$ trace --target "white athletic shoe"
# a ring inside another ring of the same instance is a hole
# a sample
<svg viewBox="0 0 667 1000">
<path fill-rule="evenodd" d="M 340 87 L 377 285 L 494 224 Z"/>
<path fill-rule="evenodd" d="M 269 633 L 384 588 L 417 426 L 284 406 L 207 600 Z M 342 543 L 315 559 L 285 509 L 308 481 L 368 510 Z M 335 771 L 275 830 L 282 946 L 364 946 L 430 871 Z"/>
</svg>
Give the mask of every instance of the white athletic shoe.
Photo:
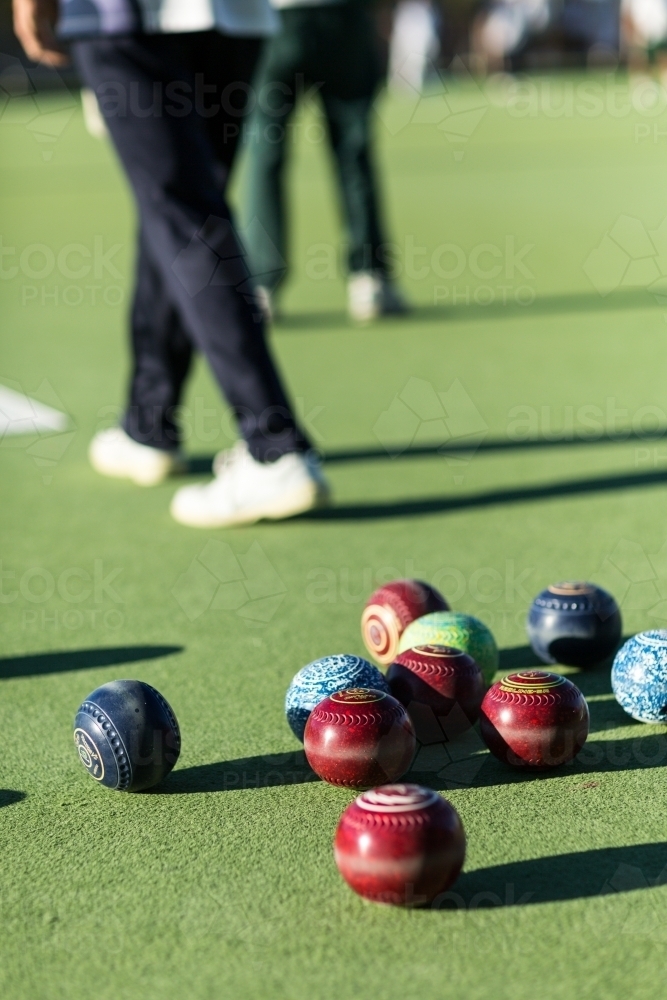
<svg viewBox="0 0 667 1000">
<path fill-rule="evenodd" d="M 121 427 L 114 427 L 97 433 L 89 445 L 88 455 L 91 464 L 98 473 L 111 477 L 131 479 L 136 484 L 144 486 L 152 486 L 163 482 L 169 475 L 186 471 L 186 463 L 179 451 L 166 451 L 138 443 L 129 437 Z"/>
<path fill-rule="evenodd" d="M 348 311 L 351 318 L 357 322 L 367 322 L 378 318 L 382 316 L 403 315 L 410 311 L 408 304 L 397 288 L 383 275 L 377 272 L 369 271 L 361 271 L 351 275 L 348 280 Z"/>
<path fill-rule="evenodd" d="M 193 527 L 212 528 L 253 523 L 262 519 L 283 519 L 329 503 L 329 490 L 320 470 L 319 463 L 314 455 L 295 453 L 286 454 L 273 463 L 259 463 L 251 456 L 244 441 L 240 441 L 231 449 L 216 455 L 214 462 L 215 478 L 209 483 L 184 487 L 177 491 L 171 503 L 171 514 L 180 523 Z"/>
</svg>

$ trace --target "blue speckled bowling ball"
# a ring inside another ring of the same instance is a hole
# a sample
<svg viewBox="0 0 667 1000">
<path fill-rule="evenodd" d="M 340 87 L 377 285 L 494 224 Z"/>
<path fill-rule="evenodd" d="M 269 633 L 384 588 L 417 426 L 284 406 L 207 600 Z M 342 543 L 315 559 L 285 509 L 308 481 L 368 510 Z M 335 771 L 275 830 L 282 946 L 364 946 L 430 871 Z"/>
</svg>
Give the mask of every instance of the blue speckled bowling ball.
<svg viewBox="0 0 667 1000">
<path fill-rule="evenodd" d="M 302 741 L 307 720 L 313 708 L 329 695 L 348 688 L 364 687 L 378 689 L 389 694 L 389 686 L 383 674 L 373 665 L 361 657 L 351 654 L 336 654 L 321 658 L 303 667 L 294 677 L 287 691 L 285 702 L 285 711 L 290 727 L 298 739 Z"/>
<path fill-rule="evenodd" d="M 667 630 L 652 630 L 637 634 L 626 642 L 618 652 L 613 662 L 611 678 L 614 695 L 624 710 L 637 721 L 650 723 L 667 721 Z"/>
<path fill-rule="evenodd" d="M 613 596 L 595 584 L 583 582 L 565 582 L 552 585 L 540 593 L 534 600 L 529 611 L 526 627 L 530 643 L 534 651 L 543 662 L 551 664 L 557 663 L 582 667 L 594 666 L 611 656 L 617 648 L 622 636 L 622 625 L 620 611 Z"/>
</svg>

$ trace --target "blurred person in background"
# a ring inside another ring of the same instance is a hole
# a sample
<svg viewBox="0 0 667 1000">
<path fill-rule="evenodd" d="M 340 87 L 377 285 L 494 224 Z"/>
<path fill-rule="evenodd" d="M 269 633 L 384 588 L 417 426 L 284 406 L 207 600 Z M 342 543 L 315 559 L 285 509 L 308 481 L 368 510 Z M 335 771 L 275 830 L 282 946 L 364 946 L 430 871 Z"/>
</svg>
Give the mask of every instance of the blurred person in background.
<svg viewBox="0 0 667 1000">
<path fill-rule="evenodd" d="M 518 67 L 528 55 L 535 56 L 541 49 L 552 63 L 555 56 L 565 63 L 584 60 L 591 64 L 601 63 L 610 64 L 617 62 L 619 51 L 619 0 L 492 0 L 475 18 L 471 31 L 471 46 L 478 65 L 491 72 Z"/>
<path fill-rule="evenodd" d="M 500 72 L 509 68 L 509 61 L 531 38 L 546 30 L 551 20 L 550 0 L 492 0 L 476 17 L 471 27 L 471 48 L 476 58 L 476 64 L 486 72 Z"/>
<path fill-rule="evenodd" d="M 430 0 L 400 0 L 396 7 L 390 41 L 389 64 L 389 84 L 394 88 L 400 90 L 407 82 L 414 91 L 421 92 L 440 52 L 438 11 Z"/>
<path fill-rule="evenodd" d="M 620 17 L 619 0 L 564 0 L 560 21 L 566 51 L 583 53 L 589 65 L 602 64 L 613 64 L 618 61 L 620 37 Z"/>
<path fill-rule="evenodd" d="M 181 488 L 170 505 L 173 516 L 182 523 L 203 528 L 290 516 L 327 501 L 327 489 L 305 434 L 298 425 L 266 343 L 264 325 L 224 193 L 243 119 L 251 74 L 264 38 L 275 28 L 275 17 L 266 0 L 217 0 L 216 5 L 183 0 L 41 0 L 14 0 L 14 28 L 29 58 L 56 67 L 69 58 L 61 43 L 66 40 L 81 79 L 95 94 L 107 127 L 134 194 L 139 220 L 135 295 L 131 317 L 133 369 L 123 425 L 97 433 L 88 452 L 97 472 L 151 486 L 184 467 L 176 414 L 195 349 L 205 356 L 238 421 L 241 439 L 233 448 L 215 457 L 213 482 Z"/>
<path fill-rule="evenodd" d="M 667 0 L 621 0 L 621 26 L 623 47 L 626 53 L 629 67 L 635 70 L 645 68 L 649 62 L 655 63 L 664 79 L 667 69 Z"/>
<path fill-rule="evenodd" d="M 372 157 L 371 109 L 382 75 L 375 27 L 366 0 L 272 0 L 280 15 L 280 30 L 264 47 L 255 83 L 258 100 L 248 131 L 248 158 L 243 217 L 245 239 L 260 301 L 269 317 L 275 310 L 275 295 L 287 275 L 288 248 L 284 180 L 288 125 L 300 97 L 309 90 L 321 100 L 338 179 L 347 234 L 348 308 L 351 318 L 361 322 L 407 312 L 406 303 L 387 273 L 378 189 Z"/>
</svg>

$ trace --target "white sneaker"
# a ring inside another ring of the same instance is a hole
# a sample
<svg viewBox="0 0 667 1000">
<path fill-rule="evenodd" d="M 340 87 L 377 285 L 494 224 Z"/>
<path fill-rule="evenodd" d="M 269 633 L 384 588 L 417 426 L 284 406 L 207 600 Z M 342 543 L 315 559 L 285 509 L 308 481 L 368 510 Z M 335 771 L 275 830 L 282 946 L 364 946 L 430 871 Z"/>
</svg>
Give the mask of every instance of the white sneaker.
<svg viewBox="0 0 667 1000">
<path fill-rule="evenodd" d="M 89 446 L 88 454 L 91 465 L 100 474 L 117 478 L 127 478 L 141 486 L 152 486 L 163 482 L 168 475 L 185 471 L 186 463 L 179 451 L 166 451 L 138 443 L 128 436 L 121 427 L 115 427 L 96 433 Z"/>
<path fill-rule="evenodd" d="M 184 487 L 175 494 L 170 508 L 172 516 L 180 523 L 195 527 L 212 528 L 253 523 L 262 519 L 283 519 L 329 503 L 329 489 L 322 475 L 316 456 L 290 452 L 273 463 L 259 463 L 251 456 L 244 441 L 239 441 L 231 450 L 217 454 L 214 463 L 215 479 L 207 484 Z"/>
<path fill-rule="evenodd" d="M 402 315 L 409 311 L 409 306 L 397 288 L 383 275 L 377 272 L 369 271 L 363 271 L 352 274 L 348 280 L 348 311 L 351 318 L 358 322 L 368 322 L 381 316 Z"/>
</svg>

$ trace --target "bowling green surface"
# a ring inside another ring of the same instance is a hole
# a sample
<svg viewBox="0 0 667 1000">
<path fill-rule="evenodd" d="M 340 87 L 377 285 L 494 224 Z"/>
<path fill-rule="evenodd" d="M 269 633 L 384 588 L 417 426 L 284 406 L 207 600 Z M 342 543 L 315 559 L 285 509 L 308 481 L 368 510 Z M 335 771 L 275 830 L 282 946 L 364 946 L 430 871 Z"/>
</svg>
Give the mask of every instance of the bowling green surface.
<svg viewBox="0 0 667 1000">
<path fill-rule="evenodd" d="M 410 778 L 439 790 L 457 806 L 469 840 L 464 872 L 439 910 L 405 911 L 366 904 L 345 886 L 332 862 L 331 837 L 352 793 L 315 781 L 283 716 L 284 691 L 297 668 L 329 652 L 363 652 L 358 623 L 365 598 L 378 583 L 397 576 L 421 576 L 443 590 L 454 608 L 479 616 L 496 634 L 503 672 L 535 664 L 522 624 L 532 596 L 554 580 L 590 578 L 616 594 L 627 634 L 667 624 L 667 396 L 664 383 L 667 352 L 667 107 L 651 80 L 600 75 L 450 83 L 418 104 L 398 94 L 379 103 L 376 125 L 392 267 L 415 310 L 405 319 L 354 327 L 346 319 L 338 208 L 316 109 L 300 116 L 290 177 L 293 270 L 271 341 L 300 414 L 322 454 L 336 500 L 331 511 L 285 523 L 222 531 L 195 531 L 171 522 L 167 505 L 176 486 L 206 475 L 212 454 L 234 441 L 233 425 L 204 364 L 197 364 L 183 407 L 191 475 L 150 490 L 96 476 L 86 461 L 91 434 L 117 419 L 129 370 L 124 323 L 130 297 L 134 222 L 130 198 L 108 143 L 87 135 L 78 107 L 61 95 L 12 98 L 0 121 L 3 340 L 0 382 L 68 416 L 38 434 L 4 434 L 0 443 L 2 589 L 0 599 L 0 996 L 9 1000 L 153 1000 L 157 998 L 439 998 L 475 1000 L 659 999 L 667 970 L 667 738 L 664 728 L 634 723 L 612 698 L 608 668 L 567 672 L 590 701 L 590 740 L 574 764 L 540 776 L 509 770 L 488 755 L 476 730 L 460 742 L 421 749 Z M 70 731 L 76 707 L 95 686 L 123 676 L 145 680 L 163 692 L 180 720 L 184 748 L 175 772 L 150 794 L 126 795 L 96 787 L 77 760 Z"/>
</svg>

